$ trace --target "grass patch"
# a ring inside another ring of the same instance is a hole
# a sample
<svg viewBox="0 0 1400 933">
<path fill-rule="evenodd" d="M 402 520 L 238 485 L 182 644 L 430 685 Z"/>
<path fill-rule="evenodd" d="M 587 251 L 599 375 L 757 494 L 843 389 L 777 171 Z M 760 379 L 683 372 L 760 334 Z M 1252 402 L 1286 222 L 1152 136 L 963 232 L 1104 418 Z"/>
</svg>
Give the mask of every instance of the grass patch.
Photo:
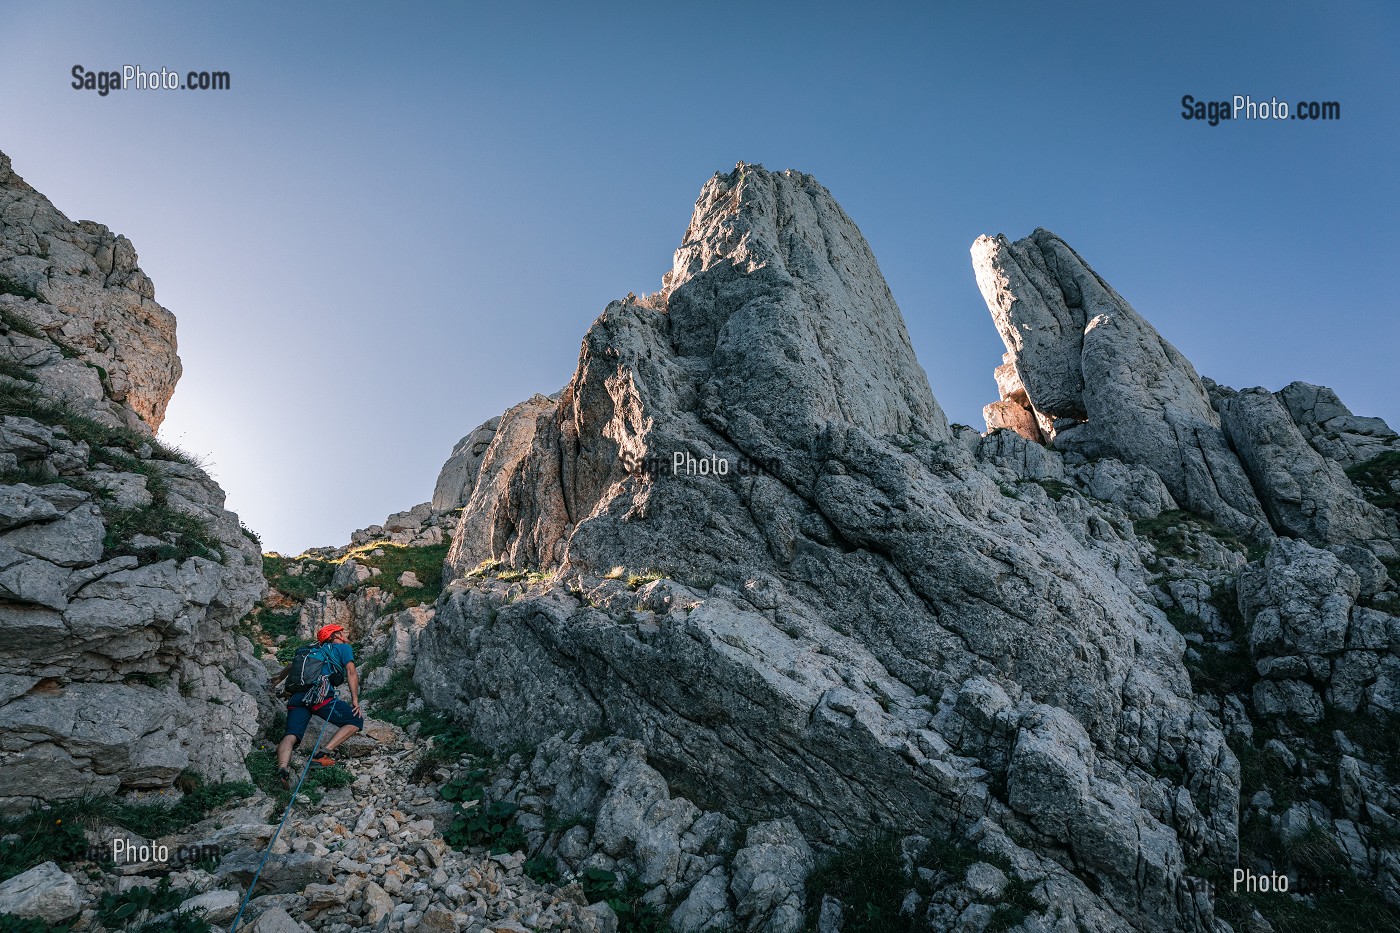
<svg viewBox="0 0 1400 933">
<path fill-rule="evenodd" d="M 660 580 L 665 579 L 665 575 L 657 569 L 649 569 L 640 574 L 629 574 L 626 581 L 630 589 L 635 590 L 647 584 Z"/>
<path fill-rule="evenodd" d="M 290 598 L 303 601 L 313 598 L 322 590 L 329 589 L 336 567 L 335 563 L 312 558 L 296 558 L 273 554 L 263 554 L 263 572 L 270 585 Z M 299 574 L 293 575 L 287 571 L 292 564 L 299 564 L 303 568 Z"/>
<path fill-rule="evenodd" d="M 916 871 L 923 868 L 946 876 L 946 881 L 959 882 L 972 864 L 986 861 L 1008 873 L 1008 884 L 989 929 L 1008 929 L 1043 907 L 1030 894 L 1033 886 L 1010 875 L 1010 864 L 1004 860 L 972 851 L 949 840 L 933 840 L 918 859 L 913 877 L 904 874 L 899 839 L 888 836 L 832 856 L 807 878 L 809 928 L 813 928 L 823 895 L 837 897 L 847 908 L 842 930 L 848 933 L 929 933 L 931 929 L 922 917 L 902 915 L 899 909 L 911 888 L 927 895 L 935 889 Z"/>
<path fill-rule="evenodd" d="M 443 589 L 443 568 L 451 542 L 444 541 L 440 544 L 414 547 L 383 542 L 372 542 L 349 551 L 340 561 L 351 560 L 380 571 L 370 584 L 388 592 L 392 598 L 382 612 L 387 614 L 408 607 L 434 603 Z M 405 587 L 398 582 L 400 575 L 411 571 L 421 583 L 420 587 Z"/>
<path fill-rule="evenodd" d="M 1074 487 L 1062 481 L 1049 479 L 1037 481 L 1051 499 L 1057 501 L 1074 492 Z"/>
<path fill-rule="evenodd" d="M 1266 545 L 1250 543 L 1206 518 L 1180 510 L 1170 510 L 1152 518 L 1135 520 L 1133 524 L 1136 535 L 1151 542 L 1157 552 L 1158 560 L 1149 563 L 1149 569 L 1161 571 L 1161 558 L 1193 559 L 1198 551 L 1191 539 L 1198 534 L 1209 535 L 1231 550 L 1244 555 L 1250 560 L 1258 560 L 1267 553 Z"/>
<path fill-rule="evenodd" d="M 89 444 L 91 464 L 104 463 L 117 469 L 142 475 L 153 500 L 152 505 L 135 509 L 122 509 L 107 505 L 102 508 L 105 525 L 104 558 L 123 555 L 134 555 L 143 563 L 200 556 L 220 562 L 224 559 L 216 539 L 204 521 L 169 507 L 164 477 L 150 459 L 190 464 L 189 458 L 139 431 L 107 425 L 44 398 L 32 387 L 12 382 L 0 386 L 0 415 L 22 416 L 65 431 L 69 438 Z M 92 480 L 81 477 L 55 477 L 47 480 L 92 492 L 102 499 L 108 498 Z M 161 545 L 146 549 L 133 548 L 129 540 L 139 534 L 163 540 Z"/>
<path fill-rule="evenodd" d="M 172 560 L 180 561 L 196 556 L 222 563 L 223 554 L 205 522 L 186 513 L 172 508 L 158 498 L 150 506 L 134 509 L 109 507 L 103 510 L 106 529 L 104 540 L 104 558 L 125 555 L 135 556 L 144 563 Z M 131 540 L 139 535 L 160 539 L 162 543 L 158 546 L 137 548 Z"/>
<path fill-rule="evenodd" d="M 300 616 L 298 611 L 280 612 L 264 608 L 256 611 L 256 622 L 265 634 L 273 638 L 284 636 L 290 638 L 295 637 Z"/>
<path fill-rule="evenodd" d="M 1312 724 L 1300 723 L 1294 727 L 1320 750 L 1329 753 L 1329 765 L 1336 765 L 1342 750 L 1337 747 L 1333 733 L 1339 730 L 1352 742 L 1363 749 L 1362 759 L 1380 765 L 1391 782 L 1400 782 L 1400 716 L 1378 709 L 1368 712 L 1345 713 L 1328 705 L 1320 722 Z"/>
<path fill-rule="evenodd" d="M 365 693 L 364 697 L 376 709 L 376 718 L 404 728 L 411 722 L 422 720 L 422 714 L 408 711 L 406 706 L 415 689 L 412 669 L 400 668 L 392 673 L 386 683 L 380 687 Z"/>
<path fill-rule="evenodd" d="M 245 764 L 256 786 L 274 799 L 278 811 L 283 810 L 291 800 L 291 791 L 282 787 L 277 775 L 275 746 L 254 749 L 245 759 Z M 326 790 L 349 786 L 356 779 L 343 765 L 329 768 L 310 768 L 300 790 L 315 804 L 321 800 Z M 302 752 L 309 751 L 321 724 L 314 716 L 301 745 Z M 304 762 L 298 762 L 294 753 L 291 765 L 295 776 L 299 779 Z M 326 739 L 334 732 L 334 728 L 326 726 Z"/>
<path fill-rule="evenodd" d="M 1247 689 L 1255 678 L 1255 668 L 1246 653 L 1240 650 L 1229 650 L 1211 642 L 1192 646 L 1199 657 L 1184 659 L 1193 692 L 1213 694 L 1219 696 L 1241 693 Z"/>
<path fill-rule="evenodd" d="M 0 933 L 67 933 L 71 928 L 71 924 L 52 925 L 40 918 L 24 918 L 8 914 L 0 914 Z"/>
<path fill-rule="evenodd" d="M 488 558 L 480 563 L 465 575 L 470 578 L 475 578 L 484 577 L 495 572 L 501 565 L 501 561 L 493 558 Z"/>
<path fill-rule="evenodd" d="M 867 845 L 830 859 L 808 877 L 808 903 L 814 919 L 824 894 L 836 897 L 847 907 L 843 929 L 852 933 L 882 933 L 886 931 L 909 931 L 921 929 L 900 914 L 900 907 L 910 884 L 904 879 L 898 839 L 891 837 Z"/>
<path fill-rule="evenodd" d="M 1373 888 L 1351 878 L 1336 888 L 1317 892 L 1312 895 L 1313 903 L 1285 894 L 1251 894 L 1231 891 L 1228 883 L 1217 886 L 1216 916 L 1229 922 L 1238 930 L 1247 928 L 1244 923 L 1255 909 L 1269 921 L 1275 933 L 1355 933 L 1363 930 L 1378 933 L 1397 933 L 1400 929 L 1400 912 Z"/>
<path fill-rule="evenodd" d="M 118 826 L 149 839 L 171 834 L 203 819 L 213 811 L 254 794 L 254 786 L 246 782 L 206 783 L 197 775 L 187 772 L 177 778 L 176 785 L 185 795 L 173 804 L 123 802 L 110 797 L 75 798 L 32 810 L 20 816 L 0 819 L 0 836 L 9 837 L 0 850 L 0 880 L 8 879 L 46 861 L 62 864 L 86 858 L 87 844 L 84 828 L 99 825 Z"/>
<path fill-rule="evenodd" d="M 1231 735 L 1228 741 L 1240 764 L 1241 784 L 1240 798 L 1244 802 L 1261 790 L 1269 792 L 1276 802 L 1291 803 L 1291 789 L 1296 783 L 1294 776 L 1290 774 L 1277 756 L 1255 745 L 1253 741 L 1236 734 Z M 1272 736 L 1257 727 L 1256 737 L 1266 740 Z"/>
<path fill-rule="evenodd" d="M 31 299 L 40 300 L 37 292 L 28 286 L 0 273 L 0 294 L 8 294 L 24 299 Z M 3 315 L 4 321 L 8 329 L 16 330 L 29 336 L 34 337 L 41 336 L 41 332 L 27 321 L 23 321 L 24 327 L 15 326 L 11 320 L 22 320 L 12 312 L 6 309 Z"/>
<path fill-rule="evenodd" d="M 1367 500 L 1379 507 L 1394 510 L 1400 509 L 1400 451 L 1389 451 L 1369 460 L 1346 469 L 1346 474 Z"/>
<path fill-rule="evenodd" d="M 175 785 L 185 794 L 172 805 L 157 803 L 126 803 L 110 801 L 97 809 L 105 819 L 149 839 L 153 839 L 176 832 L 205 818 L 211 813 L 234 801 L 251 797 L 255 792 L 254 786 L 247 782 L 228 782 L 209 784 L 197 775 L 187 771 L 178 778 Z"/>
<path fill-rule="evenodd" d="M 44 333 L 34 324 L 8 307 L 0 307 L 0 321 L 7 331 L 13 331 L 32 338 L 45 338 Z M 37 295 L 25 294 L 10 289 L 23 287 L 8 280 L 0 279 L 0 294 L 14 294 L 20 297 L 33 297 L 37 299 Z"/>
<path fill-rule="evenodd" d="M 1018 925 L 1034 913 L 1038 912 L 1042 906 L 1032 893 L 1034 887 L 1032 883 L 1013 876 L 1008 876 L 1008 882 L 1002 893 L 1000 900 L 986 928 L 987 933 L 1000 933 Z"/>
<path fill-rule="evenodd" d="M 1179 606 L 1174 606 L 1164 611 L 1169 621 L 1180 633 L 1203 633 L 1205 629 L 1205 623 L 1201 618 L 1187 612 Z"/>
<path fill-rule="evenodd" d="M 149 446 L 152 458 L 194 465 L 188 456 L 162 444 L 153 437 L 132 429 L 107 425 L 74 411 L 65 405 L 48 400 L 31 387 L 11 384 L 0 388 L 0 414 L 26 417 L 50 426 L 63 427 L 71 439 L 83 441 L 94 447 L 112 447 L 136 453 Z"/>
<path fill-rule="evenodd" d="M 88 848 L 83 829 L 87 800 L 62 801 L 44 809 L 36 808 L 21 816 L 0 818 L 0 836 L 7 837 L 4 845 L 0 847 L 0 881 L 6 880 L 46 861 L 53 861 L 61 864 L 83 858 Z"/>
</svg>

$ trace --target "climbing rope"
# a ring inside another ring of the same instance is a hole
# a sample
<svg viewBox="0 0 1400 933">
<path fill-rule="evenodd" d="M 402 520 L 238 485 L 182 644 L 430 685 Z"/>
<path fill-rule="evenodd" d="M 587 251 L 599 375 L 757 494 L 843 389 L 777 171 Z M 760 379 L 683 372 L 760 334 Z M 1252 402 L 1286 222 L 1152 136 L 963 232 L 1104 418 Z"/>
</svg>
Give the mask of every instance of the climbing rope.
<svg viewBox="0 0 1400 933">
<path fill-rule="evenodd" d="M 229 933 L 236 933 L 242 915 L 260 877 L 262 871 L 297 799 L 301 787 L 309 772 L 312 761 L 315 757 L 326 728 L 329 724 L 329 715 L 323 718 L 323 724 L 304 765 L 302 772 L 282 817 L 267 846 L 266 850 L 250 883 L 247 891 L 243 897 L 230 929 Z"/>
</svg>

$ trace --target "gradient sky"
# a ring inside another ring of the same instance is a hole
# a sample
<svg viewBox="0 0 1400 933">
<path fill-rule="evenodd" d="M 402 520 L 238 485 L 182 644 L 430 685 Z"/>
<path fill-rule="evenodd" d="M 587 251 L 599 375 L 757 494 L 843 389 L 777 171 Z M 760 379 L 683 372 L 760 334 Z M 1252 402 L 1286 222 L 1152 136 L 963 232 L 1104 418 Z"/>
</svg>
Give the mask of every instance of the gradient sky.
<svg viewBox="0 0 1400 933">
<path fill-rule="evenodd" d="M 938 13 L 932 4 L 189 4 L 7 4 L 0 76 L 0 144 L 19 173 L 71 217 L 96 219 L 132 239 L 161 303 L 177 314 L 184 372 L 161 437 L 204 459 L 244 521 L 280 552 L 346 542 L 351 531 L 427 499 L 450 446 L 474 426 L 534 392 L 554 392 L 571 377 L 584 331 L 611 298 L 657 290 L 704 180 L 741 160 L 814 173 L 865 232 L 907 320 L 914 347 L 949 418 L 980 427 L 1002 348 L 974 282 L 967 249 L 978 234 L 1054 229 L 1204 373 L 1228 385 L 1278 388 L 1297 378 L 1333 386 L 1355 411 L 1400 423 L 1395 376 L 1400 340 L 1390 236 L 1400 204 L 1400 7 L 1390 2 L 1341 3 L 1312 13 L 1266 4 L 1228 13 L 1216 3 L 996 3 Z M 1180 118 L 1185 95 L 1340 101 L 1340 122 L 1228 123 L 1213 127 Z M 229 92 L 78 92 L 69 86 L 71 67 L 231 71 Z"/>
</svg>

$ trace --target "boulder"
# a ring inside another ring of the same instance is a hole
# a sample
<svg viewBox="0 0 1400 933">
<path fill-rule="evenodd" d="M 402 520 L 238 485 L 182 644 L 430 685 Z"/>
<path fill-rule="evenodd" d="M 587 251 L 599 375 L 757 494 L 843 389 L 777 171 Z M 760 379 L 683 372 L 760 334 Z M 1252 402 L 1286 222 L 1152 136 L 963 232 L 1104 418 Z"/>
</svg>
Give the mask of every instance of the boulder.
<svg viewBox="0 0 1400 933">
<path fill-rule="evenodd" d="M 25 918 L 36 918 L 55 925 L 76 916 L 83 908 L 83 890 L 72 876 L 64 872 L 54 862 L 46 862 L 0 883 L 0 916 L 9 915 Z"/>
<path fill-rule="evenodd" d="M 1026 238 L 1012 243 L 1003 236 L 978 238 L 971 250 L 979 287 L 1034 411 L 1051 424 L 1050 437 L 1058 449 L 1148 466 L 1156 472 L 1178 503 L 1249 539 L 1270 537 L 1268 522 L 1244 471 L 1228 445 L 1204 385 L 1191 364 L 1057 236 L 1039 228 Z"/>
</svg>

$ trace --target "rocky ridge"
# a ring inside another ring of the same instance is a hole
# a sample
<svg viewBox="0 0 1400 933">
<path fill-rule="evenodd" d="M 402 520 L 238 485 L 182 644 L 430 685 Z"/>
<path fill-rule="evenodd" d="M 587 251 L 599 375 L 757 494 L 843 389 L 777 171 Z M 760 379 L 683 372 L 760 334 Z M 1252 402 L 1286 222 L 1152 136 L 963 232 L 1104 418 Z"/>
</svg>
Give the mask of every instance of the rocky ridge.
<svg viewBox="0 0 1400 933">
<path fill-rule="evenodd" d="M 174 318 L 156 303 L 129 241 L 92 222 L 72 223 L 14 173 L 7 158 L 0 154 L 0 634 L 0 805 L 10 812 L 65 796 L 166 789 L 185 771 L 216 781 L 246 778 L 243 754 L 256 729 L 252 697 L 266 674 L 230 631 L 264 590 L 258 547 L 224 505 L 224 493 L 198 466 L 153 438 L 180 371 L 174 340 Z"/>
<path fill-rule="evenodd" d="M 258 929 L 571 929 L 854 933 L 865 930 L 1193 930 L 1400 927 L 1396 736 L 1400 736 L 1399 439 L 1382 420 L 1356 417 L 1325 387 L 1234 390 L 1205 378 L 1067 245 L 1044 230 L 1018 242 L 982 237 L 973 248 L 975 274 L 1006 348 L 985 435 L 947 423 L 912 352 L 900 313 L 859 230 L 814 178 L 745 164 L 708 182 L 660 292 L 611 303 L 586 334 L 575 374 L 561 393 L 532 396 L 455 444 L 431 501 L 355 534 L 348 546 L 266 561 L 273 589 L 245 626 L 261 651 L 286 655 L 320 623 L 341 620 L 359 640 L 373 712 L 404 724 L 357 743 L 353 786 L 304 803 L 271 887 L 257 899 Z M 257 852 L 255 832 L 212 873 L 180 878 L 188 892 L 227 900 Z M 1234 869 L 1287 874 L 1295 893 L 1276 897 L 1236 895 L 1227 884 Z"/>
<path fill-rule="evenodd" d="M 1279 394 L 1225 389 L 1206 380 L 1063 242 L 1042 230 L 1020 243 L 985 238 L 974 245 L 974 268 L 1009 353 L 996 375 L 1001 395 L 984 437 L 947 425 L 911 352 L 898 311 L 858 230 L 811 177 L 745 165 L 708 183 L 660 293 L 612 303 L 587 332 L 574 378 L 558 397 L 536 396 L 501 415 L 454 534 L 447 586 L 421 638 L 415 677 L 422 692 L 494 747 L 527 741 L 563 761 L 584 760 L 599 732 L 635 740 L 668 791 L 653 818 L 685 828 L 712 812 L 748 825 L 788 825 L 820 862 L 888 835 L 1000 859 L 993 868 L 1030 892 L 1016 909 L 1036 923 L 1074 922 L 1082 929 L 1216 929 L 1213 883 L 1238 864 L 1296 872 L 1288 832 L 1326 836 L 1353 877 L 1394 899 L 1386 818 L 1316 801 L 1308 819 L 1258 807 L 1258 720 L 1324 771 L 1304 788 L 1358 771 L 1299 729 L 1337 705 L 1372 765 L 1382 751 L 1394 645 L 1379 614 L 1392 605 L 1395 520 L 1343 471 L 1396 447 L 1385 424 L 1352 417 L 1327 390 L 1295 384 Z M 610 870 L 643 881 L 674 929 L 798 930 L 824 910 L 804 901 L 792 915 L 739 916 L 734 864 L 721 859 L 661 873 L 639 848 L 542 833 L 540 852 L 589 852 Z M 911 884 L 901 909 L 937 929 L 955 902 L 969 930 L 992 921 L 943 884 Z M 1305 606 L 1325 604 L 1330 633 L 1299 657 L 1289 639 L 1318 625 Z M 551 799 L 551 763 L 522 778 L 520 795 Z M 670 471 L 674 454 L 683 462 L 729 463 L 730 474 Z M 1253 908 L 1228 898 L 1223 912 L 1237 922 Z M 1356 799 L 1386 799 L 1385 781 L 1372 785 Z M 1282 846 L 1262 853 L 1258 832 Z"/>
</svg>

